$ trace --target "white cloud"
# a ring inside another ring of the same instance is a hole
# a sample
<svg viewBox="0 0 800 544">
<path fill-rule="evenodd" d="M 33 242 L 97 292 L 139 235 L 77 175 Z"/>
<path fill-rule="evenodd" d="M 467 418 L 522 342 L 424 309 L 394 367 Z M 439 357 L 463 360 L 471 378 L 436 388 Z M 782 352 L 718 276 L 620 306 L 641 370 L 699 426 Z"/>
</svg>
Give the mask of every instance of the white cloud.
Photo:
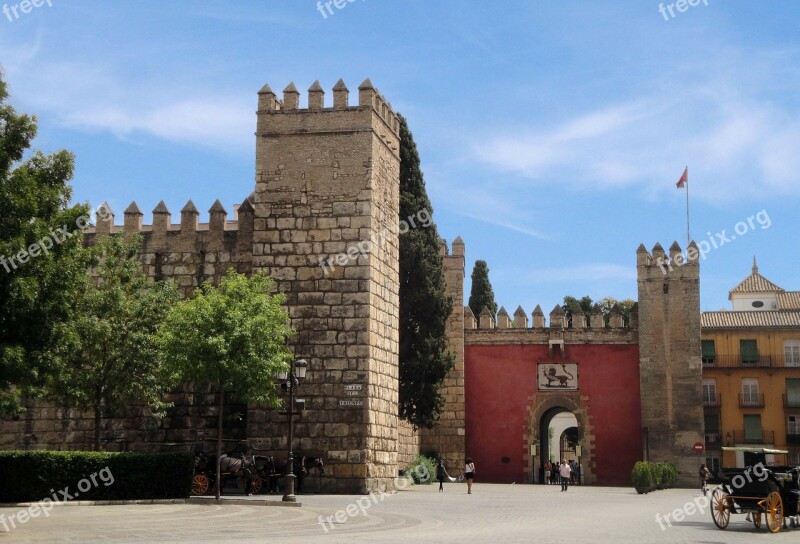
<svg viewBox="0 0 800 544">
<path fill-rule="evenodd" d="M 761 196 L 768 190 L 781 194 L 800 194 L 797 173 L 800 169 L 800 112 L 788 101 L 775 100 L 771 93 L 774 87 L 797 89 L 800 81 L 784 79 L 786 74 L 770 65 L 775 55 L 740 57 L 757 65 L 761 80 L 738 79 L 742 66 L 721 68 L 722 75 L 710 69 L 704 76 L 684 79 L 670 87 L 657 86 L 655 76 L 652 87 L 660 89 L 627 103 L 618 102 L 581 113 L 552 126 L 515 126 L 490 135 L 480 131 L 481 140 L 472 147 L 477 159 L 495 169 L 515 174 L 534 185 L 559 184 L 575 190 L 606 190 L 622 187 L 639 188 L 644 195 L 671 191 L 684 166 L 689 164 L 692 195 L 709 201 L 721 203 Z M 705 59 L 704 63 L 712 66 L 715 59 Z"/>
<path fill-rule="evenodd" d="M 40 116 L 46 115 L 61 126 L 87 131 L 104 131 L 122 139 L 148 136 L 175 142 L 214 148 L 228 152 L 252 152 L 256 105 L 254 92 L 244 95 L 219 91 L 179 78 L 162 77 L 156 80 L 138 79 L 131 75 L 122 75 L 117 67 L 92 65 L 78 61 L 45 62 L 39 54 L 41 41 L 38 37 L 34 43 L 15 46 L 4 61 L 13 101 L 22 104 L 25 110 Z"/>
</svg>

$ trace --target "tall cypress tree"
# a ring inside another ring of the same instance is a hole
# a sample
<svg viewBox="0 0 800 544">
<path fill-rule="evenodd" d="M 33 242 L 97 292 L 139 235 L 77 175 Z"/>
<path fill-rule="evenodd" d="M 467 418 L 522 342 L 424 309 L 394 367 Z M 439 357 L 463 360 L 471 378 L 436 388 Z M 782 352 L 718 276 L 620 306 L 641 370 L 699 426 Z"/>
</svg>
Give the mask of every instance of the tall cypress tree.
<svg viewBox="0 0 800 544">
<path fill-rule="evenodd" d="M 442 257 L 439 253 L 439 238 L 436 226 L 432 219 L 433 212 L 426 190 L 418 152 L 405 118 L 400 115 L 400 221 L 409 224 L 408 230 L 402 229 L 399 241 L 400 306 L 399 311 L 400 342 L 399 351 L 399 393 L 400 417 L 410 422 L 416 427 L 433 427 L 443 407 L 443 399 L 439 392 L 446 374 L 454 365 L 454 355 L 446 349 L 446 322 L 453 309 L 452 297 L 447 296 Z M 414 228 L 408 218 L 413 218 Z"/>
<path fill-rule="evenodd" d="M 492 287 L 489 278 L 489 269 L 485 260 L 476 260 L 471 277 L 471 292 L 468 304 L 476 318 L 479 316 L 484 307 L 488 308 L 492 315 L 492 319 L 495 320 L 498 308 L 496 304 Z"/>
</svg>

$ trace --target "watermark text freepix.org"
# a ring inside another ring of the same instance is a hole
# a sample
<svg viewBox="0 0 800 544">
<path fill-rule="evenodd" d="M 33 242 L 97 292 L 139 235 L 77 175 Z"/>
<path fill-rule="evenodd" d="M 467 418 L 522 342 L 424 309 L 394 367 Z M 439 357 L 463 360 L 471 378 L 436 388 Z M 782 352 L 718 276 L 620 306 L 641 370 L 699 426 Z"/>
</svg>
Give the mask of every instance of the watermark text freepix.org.
<svg viewBox="0 0 800 544">
<path fill-rule="evenodd" d="M 703 515 L 710 504 L 710 500 L 707 496 L 703 495 L 685 503 L 682 508 L 678 508 L 671 512 L 664 515 L 657 513 L 655 519 L 662 531 L 667 530 L 663 523 L 666 523 L 668 527 L 672 527 L 672 521 L 679 523 L 689 516 L 693 516 L 697 513 Z M 735 475 L 731 480 L 731 485 L 734 490 L 742 488 L 745 484 L 753 481 L 754 475 L 758 481 L 763 482 L 768 478 L 768 471 L 762 462 L 756 465 L 745 469 L 742 474 Z"/>
<path fill-rule="evenodd" d="M 52 0 L 23 0 L 10 6 L 7 4 L 3 4 L 2 11 L 10 23 L 19 19 L 22 15 L 30 13 L 35 8 L 39 8 L 46 4 L 47 6 L 52 7 L 53 5 Z"/>
<path fill-rule="evenodd" d="M 89 220 L 89 216 L 81 216 L 76 219 L 76 225 L 79 230 L 70 232 L 67 225 L 54 229 L 46 236 L 26 248 L 23 248 L 15 254 L 10 256 L 6 256 L 0 255 L 0 265 L 4 268 L 7 273 L 17 269 L 20 265 L 25 264 L 33 257 L 37 257 L 43 254 L 48 255 L 51 249 L 57 244 L 59 245 L 75 235 L 81 233 L 90 226 Z M 96 212 L 99 218 L 104 219 L 109 216 L 109 211 L 105 206 L 101 206 Z"/>
<path fill-rule="evenodd" d="M 99 487 L 100 483 L 107 487 L 114 483 L 114 477 L 110 468 L 107 466 L 81 479 L 77 484 L 77 491 L 71 493 L 69 485 L 60 490 L 50 489 L 52 495 L 32 504 L 26 508 L 8 516 L 0 513 L 0 523 L 7 533 L 18 527 L 16 526 L 26 523 L 32 518 L 36 518 L 43 514 L 49 518 L 50 511 L 56 503 L 68 501 L 78 497 L 83 493 L 90 491 L 94 487 Z M 98 484 L 98 476 L 100 481 Z"/>
<path fill-rule="evenodd" d="M 701 4 L 708 6 L 709 4 L 709 0 L 678 0 L 668 4 L 660 3 L 658 10 L 667 22 L 676 17 L 675 10 L 679 13 L 685 13 L 691 7 L 695 7 Z"/>
<path fill-rule="evenodd" d="M 344 266 L 349 262 L 370 254 L 374 246 L 384 247 L 388 233 L 385 228 L 379 232 L 372 232 L 369 240 L 363 240 L 352 246 L 345 252 L 327 257 L 319 257 L 319 265 L 327 276 L 334 270 L 336 266 Z M 425 228 L 429 227 L 432 223 L 431 213 L 426 209 L 421 209 L 415 214 L 410 216 L 405 220 L 401 220 L 399 226 L 399 234 L 404 234 L 410 230 L 420 227 Z"/>
<path fill-rule="evenodd" d="M 356 1 L 357 0 L 319 0 L 317 3 L 317 10 L 320 12 L 324 19 L 327 19 L 329 15 L 334 15 L 333 7 L 339 10 L 343 10 L 347 5 Z"/>
<path fill-rule="evenodd" d="M 334 513 L 326 517 L 322 515 L 318 516 L 318 523 L 323 529 L 326 534 L 331 529 L 336 529 L 335 523 L 341 525 L 360 514 L 366 516 L 368 515 L 368 511 L 372 506 L 381 502 L 387 497 L 395 495 L 397 491 L 406 489 L 412 485 L 412 481 L 411 476 L 395 477 L 394 482 L 395 490 L 390 492 L 383 490 L 374 491 L 367 495 L 363 496 Z M 412 469 L 412 471 L 422 483 L 428 482 L 432 476 L 426 465 L 421 463 Z"/>
<path fill-rule="evenodd" d="M 746 220 L 738 221 L 734 227 L 734 233 L 728 233 L 727 228 L 717 233 L 706 232 L 707 240 L 699 240 L 696 248 L 692 247 L 687 248 L 684 254 L 678 254 L 665 260 L 660 256 L 656 263 L 664 275 L 673 270 L 673 265 L 683 266 L 688 262 L 700 258 L 705 260 L 707 255 L 713 250 L 717 250 L 740 237 L 742 237 L 755 230 L 757 225 L 763 230 L 770 229 L 772 222 L 768 213 L 765 209 L 753 215 L 749 216 Z"/>
</svg>

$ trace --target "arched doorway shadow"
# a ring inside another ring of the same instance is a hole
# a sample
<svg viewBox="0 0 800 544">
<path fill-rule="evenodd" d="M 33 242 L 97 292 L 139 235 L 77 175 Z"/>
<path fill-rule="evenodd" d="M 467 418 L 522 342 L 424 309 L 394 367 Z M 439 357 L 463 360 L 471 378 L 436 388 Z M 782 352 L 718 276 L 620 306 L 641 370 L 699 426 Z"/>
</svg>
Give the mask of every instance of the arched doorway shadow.
<svg viewBox="0 0 800 544">
<path fill-rule="evenodd" d="M 535 472 L 535 482 L 544 483 L 544 466 L 549 458 L 550 441 L 559 441 L 560 436 L 554 436 L 551 440 L 548 435 L 548 430 L 554 419 L 561 414 L 572 414 L 577 425 L 577 452 L 573 449 L 571 455 L 566 455 L 567 459 L 580 457 L 580 462 L 582 469 L 582 479 L 584 483 L 594 483 L 591 446 L 593 442 L 587 411 L 581 402 L 580 395 L 576 394 L 549 395 L 541 396 L 535 400 L 530 410 L 530 423 L 528 441 L 529 446 L 534 445 L 531 449 L 536 451 L 536 457 L 531 460 L 532 468 Z M 553 461 L 563 457 L 559 447 L 553 447 Z"/>
</svg>

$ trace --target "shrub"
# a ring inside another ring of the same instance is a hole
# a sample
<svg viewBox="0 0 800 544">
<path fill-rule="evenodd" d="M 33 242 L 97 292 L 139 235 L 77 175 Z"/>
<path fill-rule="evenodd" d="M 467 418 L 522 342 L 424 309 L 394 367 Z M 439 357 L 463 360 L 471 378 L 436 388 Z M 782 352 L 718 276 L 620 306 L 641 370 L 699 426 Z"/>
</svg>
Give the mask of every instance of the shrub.
<svg viewBox="0 0 800 544">
<path fill-rule="evenodd" d="M 37 451 L 0 451 L 0 481 L 15 483 L 11 485 L 0 486 L 0 502 L 31 502 L 55 497 L 59 502 L 66 499 L 57 491 L 67 489 L 68 493 L 78 500 L 118 500 L 183 498 L 189 496 L 194 469 L 194 455 L 189 453 L 147 454 L 132 453 Z"/>
<path fill-rule="evenodd" d="M 673 486 L 677 482 L 678 474 L 676 467 L 672 463 L 666 462 L 660 462 L 654 463 L 643 461 L 639 461 L 634 466 L 631 476 L 634 487 L 642 489 L 650 489 L 657 488 L 661 489 Z"/>
<path fill-rule="evenodd" d="M 419 455 L 405 468 L 405 475 L 410 477 L 415 485 L 425 485 L 433 483 L 436 477 L 436 469 L 437 463 L 435 459 L 423 455 Z"/>
<path fill-rule="evenodd" d="M 656 480 L 653 466 L 651 463 L 644 461 L 639 461 L 634 465 L 631 476 L 633 485 L 638 488 L 653 488 L 656 484 Z"/>
</svg>

